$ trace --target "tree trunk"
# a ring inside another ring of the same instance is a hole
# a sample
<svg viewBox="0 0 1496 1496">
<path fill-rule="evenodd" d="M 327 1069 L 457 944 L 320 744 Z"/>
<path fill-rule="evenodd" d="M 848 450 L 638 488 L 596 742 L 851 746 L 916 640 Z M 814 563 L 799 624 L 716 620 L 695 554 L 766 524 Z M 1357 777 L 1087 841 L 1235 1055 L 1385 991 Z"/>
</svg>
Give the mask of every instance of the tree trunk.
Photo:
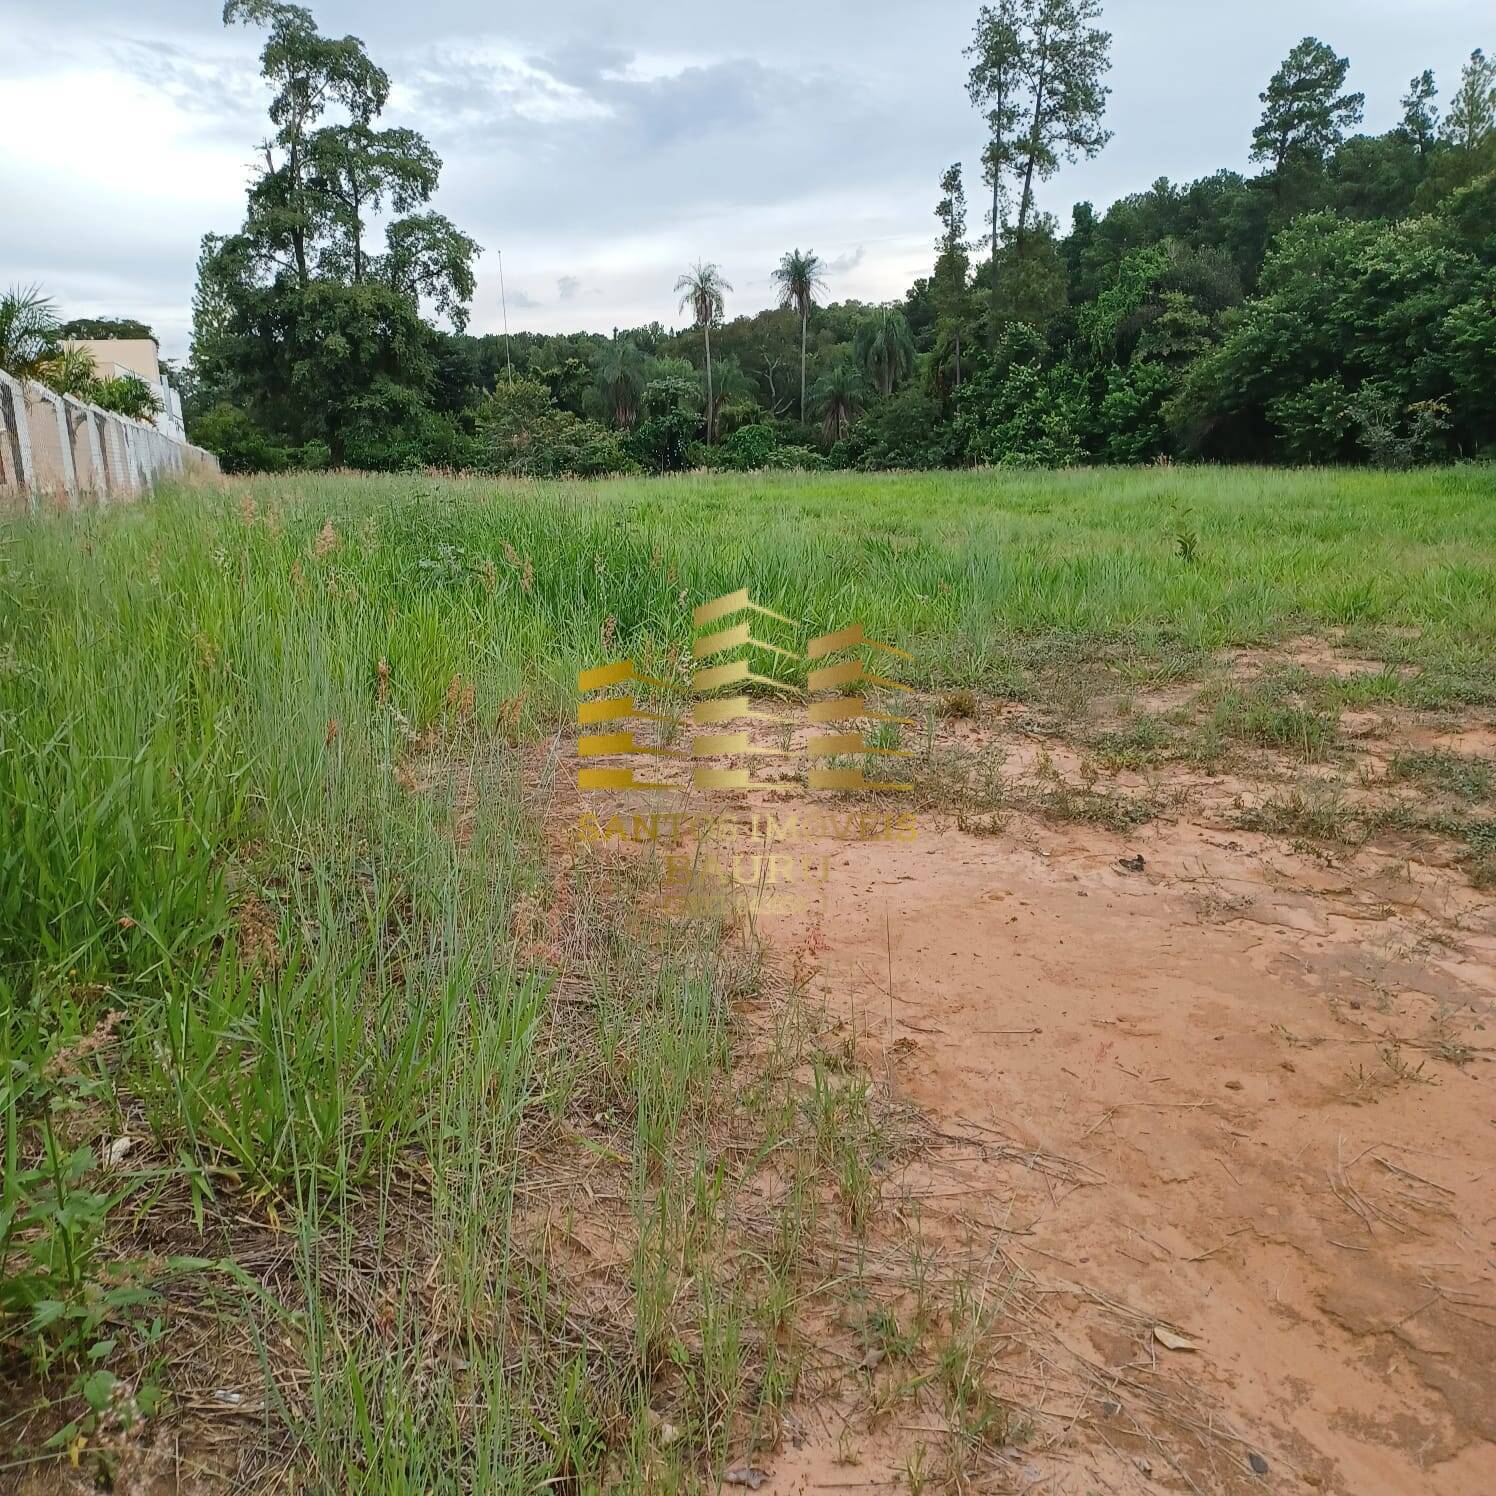
<svg viewBox="0 0 1496 1496">
<path fill-rule="evenodd" d="M 301 188 L 299 152 L 294 144 L 289 151 L 288 161 L 297 221 L 292 231 L 293 250 L 299 283 L 304 290 L 308 282 L 308 271 L 306 249 L 305 228 L 300 216 L 304 210 L 304 195 Z"/>
<path fill-rule="evenodd" d="M 960 340 L 959 328 L 955 336 L 955 385 L 959 388 L 961 381 Z"/>
<path fill-rule="evenodd" d="M 713 389 L 710 338 L 710 324 L 708 320 L 704 325 L 705 353 L 705 367 L 707 391 L 707 420 L 706 424 L 707 446 L 713 445 L 714 420 L 715 415 Z"/>
<path fill-rule="evenodd" d="M 800 366 L 800 419 L 802 426 L 806 420 L 806 372 L 808 325 L 808 307 L 802 309 L 802 341 Z"/>
</svg>

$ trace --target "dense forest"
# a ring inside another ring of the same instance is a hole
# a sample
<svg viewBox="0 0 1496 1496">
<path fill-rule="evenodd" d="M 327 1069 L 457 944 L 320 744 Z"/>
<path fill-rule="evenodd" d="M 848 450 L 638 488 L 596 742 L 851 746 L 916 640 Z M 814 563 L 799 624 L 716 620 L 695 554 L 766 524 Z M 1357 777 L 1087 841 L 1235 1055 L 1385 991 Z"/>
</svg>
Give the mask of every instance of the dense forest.
<svg viewBox="0 0 1496 1496">
<path fill-rule="evenodd" d="M 269 0 L 229 0 L 224 21 L 262 26 L 271 131 L 240 232 L 203 242 L 187 390 L 190 434 L 235 470 L 331 465 L 383 469 L 442 466 L 541 476 L 697 467 L 914 468 L 980 464 L 1054 465 L 1192 460 L 1396 465 L 1496 455 L 1496 64 L 1477 49 L 1446 96 L 1429 70 L 1411 79 L 1396 128 L 1362 135 L 1364 96 L 1348 90 L 1349 60 L 1312 36 L 1295 45 L 1263 89 L 1249 176 L 1228 169 L 1183 185 L 1161 178 L 1104 210 L 1078 204 L 1067 231 L 1042 206 L 1042 186 L 1069 162 L 1105 149 L 1110 41 L 1095 0 L 1001 0 L 978 11 L 967 61 L 983 172 L 975 223 L 960 165 L 931 174 L 935 213 L 931 271 L 897 303 L 826 303 L 818 256 L 793 248 L 774 271 L 778 305 L 730 316 L 732 290 L 714 263 L 689 267 L 675 287 L 686 324 L 567 335 L 470 336 L 464 329 L 479 245 L 430 207 L 442 164 L 422 135 L 379 125 L 391 83 L 357 39 L 324 37 L 306 9 Z M 369 243 L 371 218 L 383 225 L 383 245 Z"/>
</svg>

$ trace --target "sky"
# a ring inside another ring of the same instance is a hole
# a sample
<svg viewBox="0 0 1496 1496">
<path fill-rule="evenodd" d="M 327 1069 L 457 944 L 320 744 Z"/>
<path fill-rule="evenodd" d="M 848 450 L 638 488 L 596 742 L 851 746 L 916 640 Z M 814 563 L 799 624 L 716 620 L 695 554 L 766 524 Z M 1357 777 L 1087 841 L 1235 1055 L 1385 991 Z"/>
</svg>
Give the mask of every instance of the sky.
<svg viewBox="0 0 1496 1496">
<path fill-rule="evenodd" d="M 383 123 L 420 129 L 446 163 L 434 206 L 483 244 L 470 330 L 501 331 L 500 255 L 511 330 L 555 332 L 686 322 L 671 288 L 693 260 L 717 261 L 732 286 L 728 316 L 771 304 L 770 271 L 787 248 L 813 249 L 826 261 L 829 299 L 895 299 L 932 264 L 938 177 L 953 160 L 965 163 L 974 232 L 981 226 L 981 121 L 964 94 L 974 0 L 717 0 L 565 0 L 509 6 L 480 0 L 309 0 L 324 33 L 358 35 L 395 83 Z M 0 286 L 40 283 L 65 316 L 130 315 L 153 325 L 168 357 L 187 353 L 196 258 L 203 233 L 236 231 L 266 120 L 257 30 L 222 27 L 220 0 L 67 0 L 66 5 L 0 0 Z M 1266 80 L 1301 35 L 1316 34 L 1352 61 L 1348 86 L 1366 93 L 1366 130 L 1391 128 L 1410 76 L 1432 66 L 1446 98 L 1473 47 L 1496 48 L 1496 11 L 1484 0 L 1109 0 L 1103 18 L 1113 37 L 1108 147 L 1045 185 L 1039 202 L 1066 224 L 1075 201 L 1104 205 L 1163 176 L 1182 182 L 1225 166 L 1244 170 Z"/>
</svg>

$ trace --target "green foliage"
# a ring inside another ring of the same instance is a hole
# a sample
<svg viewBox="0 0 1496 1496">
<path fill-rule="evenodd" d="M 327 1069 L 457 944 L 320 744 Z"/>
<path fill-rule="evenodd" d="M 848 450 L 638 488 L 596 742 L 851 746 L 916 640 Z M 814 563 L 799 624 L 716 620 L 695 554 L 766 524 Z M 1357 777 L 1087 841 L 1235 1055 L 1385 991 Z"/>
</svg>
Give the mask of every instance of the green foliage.
<svg viewBox="0 0 1496 1496">
<path fill-rule="evenodd" d="M 655 473 L 714 463 L 715 444 L 749 429 L 719 465 L 767 462 L 764 426 L 784 449 L 819 442 L 849 466 L 1186 459 L 1406 464 L 1496 451 L 1496 331 L 1491 310 L 1496 259 L 1496 71 L 1476 52 L 1443 118 L 1431 70 L 1411 79 L 1397 127 L 1379 135 L 1352 134 L 1365 102 L 1346 88 L 1350 62 L 1311 36 L 1296 45 L 1265 87 L 1252 152 L 1266 169 L 1255 179 L 1225 170 L 1184 185 L 1161 179 L 1098 213 L 1078 203 L 1068 235 L 1041 208 L 1038 189 L 1065 163 L 1103 148 L 1110 44 L 1094 0 L 996 0 L 978 10 L 967 90 L 983 118 L 988 253 L 973 261 L 960 165 L 941 175 L 934 263 L 897 304 L 823 303 L 823 264 L 812 251 L 789 250 L 770 272 L 777 306 L 727 320 L 727 284 L 715 263 L 697 263 L 675 285 L 690 328 L 473 338 L 460 331 L 476 245 L 427 207 L 441 164 L 419 134 L 377 126 L 391 86 L 355 38 L 323 38 L 306 11 L 271 0 L 236 0 L 227 17 L 264 26 L 274 140 L 239 235 L 205 240 L 195 310 L 190 417 L 224 402 L 244 410 L 271 448 L 247 462 L 325 451 L 330 462 L 394 468 L 486 462 L 472 442 L 476 409 L 509 373 L 544 383 L 558 411 L 618 429 L 630 460 Z M 446 314 L 459 330 L 439 331 L 420 321 L 418 300 Z M 364 243 L 372 215 L 392 219 L 382 250 Z M 575 451 L 590 471 L 612 459 Z M 916 382 L 926 397 L 892 398 Z M 1012 389 L 993 382 L 1012 365 Z"/>
<path fill-rule="evenodd" d="M 12 286 L 0 299 L 0 370 L 19 380 L 37 378 L 41 368 L 58 354 L 61 331 L 52 301 L 43 295 L 39 286 Z"/>
<path fill-rule="evenodd" d="M 1451 99 L 1443 124 L 1442 137 L 1456 150 L 1468 154 L 1479 152 L 1496 132 L 1496 58 L 1488 59 L 1482 49 L 1476 48 L 1462 71 L 1459 87 Z"/>
<path fill-rule="evenodd" d="M 759 423 L 741 427 L 721 442 L 717 452 L 717 465 L 727 470 L 750 471 L 777 466 L 780 447 L 777 435 L 772 426 Z"/>
<path fill-rule="evenodd" d="M 544 383 L 527 379 L 499 383 L 477 414 L 477 465 L 486 471 L 526 477 L 589 477 L 628 471 L 632 465 L 616 433 L 557 407 Z"/>
<path fill-rule="evenodd" d="M 981 464 L 1028 467 L 1063 467 L 1084 461 L 1083 437 L 1088 423 L 1087 401 L 1079 374 L 1068 364 L 1045 368 L 1041 341 L 1029 327 L 1016 323 L 956 395 L 955 430 L 967 460 Z"/>
<path fill-rule="evenodd" d="M 1323 213 L 1297 221 L 1280 235 L 1263 271 L 1262 294 L 1233 320 L 1222 343 L 1192 366 L 1170 413 L 1190 447 L 1204 455 L 1230 457 L 1259 448 L 1265 434 L 1284 444 L 1285 456 L 1323 462 L 1354 454 L 1377 461 L 1419 460 L 1477 450 L 1490 440 L 1479 403 L 1449 398 L 1477 381 L 1489 363 L 1489 270 L 1459 240 L 1448 215 L 1411 220 L 1400 225 L 1356 224 Z"/>
<path fill-rule="evenodd" d="M 480 247 L 439 214 L 424 209 L 438 183 L 441 162 L 424 138 L 412 130 L 377 128 L 392 85 L 356 37 L 326 38 L 305 8 L 266 0 L 228 0 L 223 20 L 265 27 L 262 72 L 272 94 L 265 167 L 249 189 L 245 221 L 239 234 L 205 238 L 194 307 L 193 366 L 205 407 L 224 402 L 244 409 L 274 450 L 321 445 L 335 462 L 394 468 L 466 461 L 465 431 L 434 410 L 437 336 L 420 315 L 423 300 L 461 329 L 474 287 L 472 263 Z M 365 244 L 367 224 L 376 215 L 387 219 L 382 253 Z M 323 123 L 332 106 L 347 113 L 346 123 Z"/>
<path fill-rule="evenodd" d="M 1260 96 L 1265 109 L 1252 137 L 1252 159 L 1265 162 L 1274 174 L 1293 164 L 1321 164 L 1344 137 L 1346 129 L 1360 122 L 1364 109 L 1364 94 L 1341 92 L 1349 67 L 1348 60 L 1314 37 L 1305 37 L 1294 47 Z"/>
<path fill-rule="evenodd" d="M 246 412 L 225 402 L 220 402 L 193 420 L 189 427 L 189 439 L 217 456 L 224 472 L 234 474 L 281 471 L 291 465 L 291 455 L 288 449 L 273 443 Z"/>
<path fill-rule="evenodd" d="M 60 328 L 62 338 L 80 340 L 147 340 L 156 341 L 154 333 L 150 326 L 132 318 L 84 317 L 67 320 Z"/>
<path fill-rule="evenodd" d="M 107 379 L 94 381 L 83 396 L 101 408 L 148 423 L 162 408 L 161 401 L 147 383 L 133 374 L 125 374 Z"/>
<path fill-rule="evenodd" d="M 858 328 L 854 346 L 855 355 L 873 386 L 886 398 L 912 370 L 915 356 L 915 347 L 907 320 L 900 310 L 890 307 L 880 307 L 873 310 Z"/>
<path fill-rule="evenodd" d="M 831 454 L 837 465 L 866 469 L 922 469 L 950 466 L 958 456 L 956 431 L 943 419 L 939 401 L 916 384 L 909 384 L 889 397 L 875 400 Z"/>
</svg>

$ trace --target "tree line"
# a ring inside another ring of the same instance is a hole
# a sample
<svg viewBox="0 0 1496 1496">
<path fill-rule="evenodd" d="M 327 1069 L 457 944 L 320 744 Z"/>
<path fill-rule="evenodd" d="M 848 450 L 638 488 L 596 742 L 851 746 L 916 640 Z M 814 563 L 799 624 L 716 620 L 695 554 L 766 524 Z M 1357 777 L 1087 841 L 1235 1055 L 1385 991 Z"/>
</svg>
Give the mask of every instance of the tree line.
<svg viewBox="0 0 1496 1496">
<path fill-rule="evenodd" d="M 228 0 L 224 22 L 263 27 L 270 128 L 239 232 L 204 239 L 185 387 L 190 434 L 235 469 L 336 464 L 373 468 L 446 466 L 543 476 L 721 467 L 933 467 L 980 463 L 1051 465 L 1187 460 L 1407 464 L 1496 454 L 1496 65 L 1476 49 L 1446 99 L 1431 70 L 1412 77 L 1393 130 L 1359 134 L 1366 100 L 1348 87 L 1350 60 L 1313 36 L 1298 41 L 1266 84 L 1250 146 L 1255 176 L 1226 169 L 1182 185 L 1163 178 L 1101 211 L 1078 203 L 1066 230 L 1042 207 L 1042 189 L 1068 164 L 1104 150 L 1111 42 L 1097 0 L 998 0 L 976 12 L 966 89 L 981 126 L 981 218 L 973 229 L 961 165 L 939 176 L 932 268 L 896 303 L 828 302 L 825 265 L 812 250 L 788 249 L 773 272 L 775 306 L 730 317 L 731 285 L 709 260 L 685 269 L 674 290 L 689 324 L 561 335 L 470 336 L 465 327 L 479 245 L 430 207 L 442 163 L 418 132 L 380 126 L 391 83 L 356 37 L 324 37 L 307 9 L 275 0 Z M 375 215 L 386 221 L 382 243 L 369 242 Z"/>
</svg>

